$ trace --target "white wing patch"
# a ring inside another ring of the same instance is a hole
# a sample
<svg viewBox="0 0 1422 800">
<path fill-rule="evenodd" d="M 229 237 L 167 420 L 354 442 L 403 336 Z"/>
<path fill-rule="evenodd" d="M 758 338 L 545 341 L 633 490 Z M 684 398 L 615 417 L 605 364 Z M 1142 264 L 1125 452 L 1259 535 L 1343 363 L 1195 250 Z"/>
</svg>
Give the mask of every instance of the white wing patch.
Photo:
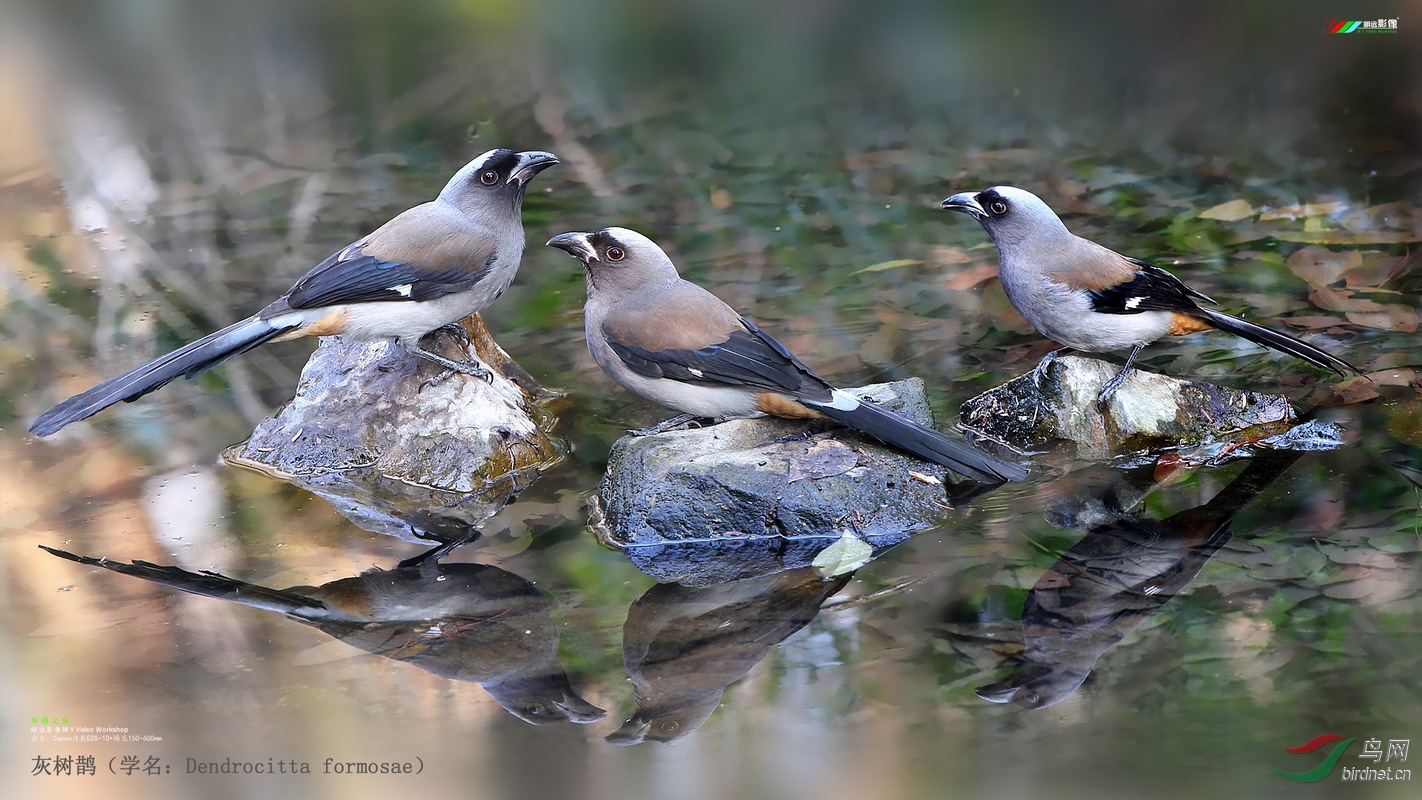
<svg viewBox="0 0 1422 800">
<path fill-rule="evenodd" d="M 844 411 L 851 411 L 859 407 L 860 401 L 852 395 L 836 388 L 832 393 L 832 397 L 831 402 L 827 404 L 829 407 Z"/>
<path fill-rule="evenodd" d="M 389 288 L 389 290 L 395 292 L 404 297 L 410 297 L 412 292 L 412 284 L 407 283 L 395 286 Z"/>
<path fill-rule="evenodd" d="M 700 370 L 695 368 L 688 367 L 688 372 L 698 378 L 704 377 L 704 373 Z"/>
<path fill-rule="evenodd" d="M 1125 310 L 1134 310 L 1143 302 L 1144 298 L 1136 296 L 1138 297 L 1132 297 L 1127 300 L 1124 306 Z"/>
</svg>

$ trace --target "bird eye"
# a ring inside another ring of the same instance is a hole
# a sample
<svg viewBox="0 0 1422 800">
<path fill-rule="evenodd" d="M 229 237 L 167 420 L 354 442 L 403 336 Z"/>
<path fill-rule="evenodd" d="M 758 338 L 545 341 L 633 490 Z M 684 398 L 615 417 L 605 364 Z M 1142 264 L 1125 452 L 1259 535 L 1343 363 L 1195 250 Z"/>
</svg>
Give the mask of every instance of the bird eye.
<svg viewBox="0 0 1422 800">
<path fill-rule="evenodd" d="M 997 200 L 990 203 L 989 209 L 992 214 L 996 216 L 1002 216 L 1007 212 L 1008 208 L 1007 204 L 1001 200 Z"/>
<path fill-rule="evenodd" d="M 625 256 L 625 251 L 619 247 L 613 246 L 606 249 L 606 256 L 609 261 L 621 261 Z"/>
<path fill-rule="evenodd" d="M 541 716 L 545 710 L 543 705 L 538 703 L 532 703 L 526 707 L 525 711 L 530 716 Z"/>
<path fill-rule="evenodd" d="M 481 182 L 486 185 L 493 185 L 498 182 L 499 177 L 497 172 L 493 170 L 487 170 L 480 174 L 480 178 Z"/>
</svg>

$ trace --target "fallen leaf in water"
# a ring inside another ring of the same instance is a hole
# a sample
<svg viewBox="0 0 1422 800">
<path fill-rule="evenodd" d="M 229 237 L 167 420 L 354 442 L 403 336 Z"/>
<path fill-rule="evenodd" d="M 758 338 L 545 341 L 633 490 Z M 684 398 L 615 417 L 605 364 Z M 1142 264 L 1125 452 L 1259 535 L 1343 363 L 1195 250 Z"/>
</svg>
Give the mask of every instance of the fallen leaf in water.
<svg viewBox="0 0 1422 800">
<path fill-rule="evenodd" d="M 1188 460 L 1177 453 L 1172 452 L 1161 455 L 1157 460 L 1153 473 L 1153 481 L 1161 487 L 1179 482 L 1189 475 L 1199 464 Z"/>
<path fill-rule="evenodd" d="M 858 274 L 884 271 L 921 264 L 922 262 L 916 259 L 897 259 L 876 263 L 858 270 L 852 274 Z"/>
<path fill-rule="evenodd" d="M 1315 285 L 1310 287 L 1309 298 L 1320 308 L 1331 311 L 1371 313 L 1383 312 L 1388 309 L 1383 305 L 1368 299 L 1355 297 L 1351 291 Z"/>
<path fill-rule="evenodd" d="M 1307 219 L 1313 217 L 1327 216 L 1341 213 L 1349 207 L 1345 201 L 1326 201 L 1315 203 L 1307 203 L 1286 207 L 1265 210 L 1260 215 L 1260 221 Z"/>
<path fill-rule="evenodd" d="M 1402 268 L 1408 259 L 1404 256 L 1389 256 L 1380 251 L 1367 251 L 1362 253 L 1362 264 L 1357 268 L 1349 270 L 1344 277 L 1345 285 L 1349 288 L 1374 288 L 1381 287 L 1401 272 Z"/>
<path fill-rule="evenodd" d="M 1320 246 L 1309 246 L 1300 249 L 1288 257 L 1286 264 L 1290 271 L 1313 286 L 1326 286 L 1342 280 L 1344 274 L 1362 265 L 1363 261 L 1362 253 L 1355 251 L 1336 252 Z"/>
<path fill-rule="evenodd" d="M 1325 244 L 1349 246 L 1422 242 L 1422 233 L 1395 231 L 1371 231 L 1356 233 L 1341 231 L 1305 231 L 1289 230 L 1260 226 L 1252 226 L 1241 230 L 1230 230 L 1223 238 L 1223 244 L 1236 245 L 1263 239 L 1311 244 Z"/>
<path fill-rule="evenodd" d="M 954 291 L 962 291 L 970 289 L 996 276 L 998 272 L 997 265 L 991 264 L 960 270 L 952 274 L 945 282 L 947 288 Z"/>
<path fill-rule="evenodd" d="M 1362 326 L 1376 329 L 1412 333 L 1418 329 L 1418 315 L 1411 307 L 1399 304 L 1386 304 L 1382 311 L 1370 312 L 1347 312 L 1346 316 L 1349 321 Z"/>
<path fill-rule="evenodd" d="M 1241 220 L 1254 216 L 1257 212 L 1248 202 L 1242 199 L 1236 199 L 1210 208 L 1200 213 L 1199 218 L 1230 222 Z"/>
<path fill-rule="evenodd" d="M 1413 207 L 1409 201 L 1398 201 L 1371 206 L 1364 209 L 1358 209 L 1341 216 L 1338 221 L 1347 231 L 1361 232 L 1385 228 L 1405 230 L 1411 226 Z"/>
<path fill-rule="evenodd" d="M 1306 316 L 1282 317 L 1280 321 L 1294 327 L 1309 329 L 1326 329 L 1340 325 L 1344 322 L 1336 317 L 1322 316 Z"/>
<path fill-rule="evenodd" d="M 811 564 L 823 578 L 835 577 L 855 570 L 869 561 L 873 554 L 873 548 L 851 531 L 846 530 L 841 534 L 840 538 L 816 555 Z"/>
<path fill-rule="evenodd" d="M 928 263 L 935 265 L 948 265 L 969 263 L 972 259 L 967 250 L 962 248 L 945 245 L 930 247 Z"/>
</svg>

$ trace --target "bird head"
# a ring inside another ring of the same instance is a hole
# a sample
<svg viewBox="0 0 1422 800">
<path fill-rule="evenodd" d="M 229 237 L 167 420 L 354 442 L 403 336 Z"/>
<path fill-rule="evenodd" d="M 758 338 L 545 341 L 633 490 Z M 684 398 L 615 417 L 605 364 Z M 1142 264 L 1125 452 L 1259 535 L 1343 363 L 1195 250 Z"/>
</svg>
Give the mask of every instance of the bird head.
<svg viewBox="0 0 1422 800">
<path fill-rule="evenodd" d="M 641 234 L 625 228 L 609 227 L 594 233 L 571 232 L 558 235 L 548 241 L 546 245 L 561 249 L 578 259 L 587 272 L 590 287 L 615 286 L 633 288 L 643 285 L 677 278 L 677 272 L 669 257 L 655 242 Z"/>
<path fill-rule="evenodd" d="M 965 192 L 952 195 L 942 202 L 942 208 L 971 216 L 980 222 L 999 247 L 1016 245 L 1037 237 L 1054 236 L 1069 233 L 1061 221 L 1048 205 L 1034 194 L 1020 188 L 1003 185 L 976 192 Z"/>
<path fill-rule="evenodd" d="M 520 208 L 527 185 L 535 175 L 560 162 L 552 153 L 541 151 L 515 152 L 504 147 L 485 152 L 468 163 L 451 178 L 439 195 L 439 200 L 456 206 L 467 215 L 474 216 L 496 209 Z"/>
<path fill-rule="evenodd" d="M 583 698 L 571 687 L 565 674 L 560 669 L 550 674 L 533 674 L 509 677 L 483 683 L 483 687 L 508 712 L 527 723 L 541 725 L 569 722 L 576 724 L 589 724 L 602 718 L 606 712 Z"/>
</svg>

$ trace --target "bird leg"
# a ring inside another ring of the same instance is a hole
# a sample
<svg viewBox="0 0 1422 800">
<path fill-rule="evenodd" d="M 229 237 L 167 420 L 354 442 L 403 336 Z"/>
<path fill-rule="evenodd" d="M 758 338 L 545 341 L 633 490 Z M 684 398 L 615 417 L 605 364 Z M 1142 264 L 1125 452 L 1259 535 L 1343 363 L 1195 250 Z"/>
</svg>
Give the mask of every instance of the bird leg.
<svg viewBox="0 0 1422 800">
<path fill-rule="evenodd" d="M 482 534 L 477 530 L 471 529 L 468 533 L 457 539 L 439 545 L 431 549 L 399 562 L 396 568 L 417 567 L 436 564 L 439 560 L 454 550 L 479 538 Z"/>
<path fill-rule="evenodd" d="M 460 373 L 492 382 L 494 373 L 476 357 L 472 357 L 467 361 L 459 361 L 448 358 L 426 348 L 420 343 L 425 338 L 439 332 L 445 332 L 456 338 L 462 338 L 464 342 L 468 343 L 468 333 L 456 323 L 444 326 L 426 334 L 413 345 L 400 344 L 413 354 L 441 365 L 445 369 L 440 374 L 421 383 L 420 390 L 441 383 L 455 373 Z"/>
<path fill-rule="evenodd" d="M 1034 369 L 1032 373 L 1034 387 L 1040 391 L 1042 386 L 1042 380 L 1047 377 L 1051 366 L 1057 358 L 1066 353 L 1070 352 L 1072 348 L 1068 347 L 1063 347 L 1052 351 L 1045 355 L 1039 363 Z"/>
<path fill-rule="evenodd" d="M 1126 360 L 1125 364 L 1120 371 L 1105 383 L 1099 393 L 1097 399 L 1098 406 L 1104 407 L 1107 402 L 1114 394 L 1133 370 L 1133 362 L 1144 346 L 1144 342 L 1135 345 Z"/>
<path fill-rule="evenodd" d="M 704 418 L 688 413 L 682 413 L 650 427 L 641 429 L 633 429 L 628 431 L 631 435 L 638 436 L 654 435 L 670 431 L 694 427 L 701 427 L 701 422 Z"/>
</svg>

